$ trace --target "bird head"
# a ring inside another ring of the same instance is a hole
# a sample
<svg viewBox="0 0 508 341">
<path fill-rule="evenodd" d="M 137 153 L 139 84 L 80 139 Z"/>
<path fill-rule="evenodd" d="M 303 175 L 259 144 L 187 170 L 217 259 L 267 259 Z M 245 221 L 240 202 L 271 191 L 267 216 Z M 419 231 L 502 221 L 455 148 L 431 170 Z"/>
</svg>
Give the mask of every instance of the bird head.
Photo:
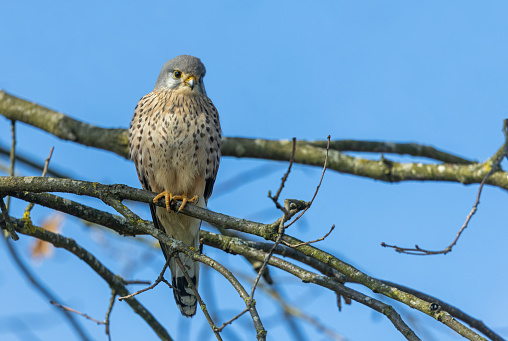
<svg viewBox="0 0 508 341">
<path fill-rule="evenodd" d="M 195 57 L 187 55 L 181 55 L 166 62 L 163 67 L 157 80 L 154 90 L 157 91 L 165 90 L 170 91 L 175 91 L 190 94 L 188 95 L 195 94 L 206 95 L 206 93 L 203 81 L 206 71 L 205 67 L 199 59 Z"/>
</svg>

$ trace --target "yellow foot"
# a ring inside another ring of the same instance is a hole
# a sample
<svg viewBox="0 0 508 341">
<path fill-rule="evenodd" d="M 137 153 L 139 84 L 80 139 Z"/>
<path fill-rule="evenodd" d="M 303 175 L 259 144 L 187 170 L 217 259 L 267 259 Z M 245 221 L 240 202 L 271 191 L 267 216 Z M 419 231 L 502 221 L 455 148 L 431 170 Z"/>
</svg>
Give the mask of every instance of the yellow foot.
<svg viewBox="0 0 508 341">
<path fill-rule="evenodd" d="M 164 191 L 160 193 L 153 199 L 154 203 L 158 202 L 159 199 L 163 197 L 165 198 L 165 203 L 167 211 L 170 211 L 170 206 L 172 201 L 175 200 L 179 200 L 183 201 L 178 211 L 179 212 L 184 208 L 187 203 L 188 202 L 192 203 L 196 203 L 199 197 L 195 196 L 190 199 L 187 197 L 187 193 L 185 193 L 181 195 L 174 195 L 168 191 Z"/>
<path fill-rule="evenodd" d="M 197 203 L 198 199 L 198 197 L 197 196 L 193 196 L 193 197 L 189 199 L 187 196 L 187 193 L 185 193 L 181 195 L 177 195 L 173 196 L 173 199 L 176 200 L 182 200 L 182 203 L 177 213 L 181 211 L 185 206 L 188 203 L 186 202 L 193 203 Z"/>
<path fill-rule="evenodd" d="M 164 197 L 165 199 L 165 203 L 167 211 L 170 211 L 170 205 L 173 200 L 174 197 L 173 197 L 172 193 L 171 193 L 167 191 L 160 192 L 153 200 L 154 203 L 157 203 L 160 198 Z"/>
</svg>

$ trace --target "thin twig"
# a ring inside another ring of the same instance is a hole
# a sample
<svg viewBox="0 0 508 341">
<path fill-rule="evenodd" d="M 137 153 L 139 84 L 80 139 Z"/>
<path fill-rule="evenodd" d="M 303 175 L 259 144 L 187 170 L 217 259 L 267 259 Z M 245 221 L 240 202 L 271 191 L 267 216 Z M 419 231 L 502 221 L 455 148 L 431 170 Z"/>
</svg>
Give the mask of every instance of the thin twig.
<svg viewBox="0 0 508 341">
<path fill-rule="evenodd" d="M 16 264 L 21 272 L 25 275 L 29 283 L 31 283 L 44 298 L 50 301 L 58 301 L 54 294 L 39 281 L 26 265 L 21 258 L 11 241 L 7 238 L 0 238 L 4 240 L 6 244 L 10 254 L 13 260 Z M 79 323 L 76 320 L 69 312 L 62 311 L 63 316 L 64 316 L 72 327 L 74 331 L 80 339 L 85 341 L 90 339 Z"/>
<path fill-rule="evenodd" d="M 125 287 L 123 282 L 120 277 L 113 273 L 102 264 L 96 257 L 76 243 L 73 239 L 65 237 L 59 234 L 48 231 L 38 227 L 35 229 L 28 229 L 22 220 L 11 217 L 11 220 L 19 233 L 31 236 L 53 244 L 55 247 L 62 248 L 73 254 L 85 263 L 102 278 L 106 281 L 111 288 L 121 295 L 127 295 L 128 291 Z M 136 314 L 137 314 L 148 324 L 161 340 L 168 341 L 173 340 L 165 329 L 145 307 L 134 298 L 126 300 Z M 67 315 L 74 320 L 72 315 L 68 312 L 62 311 Z M 56 300 L 49 296 L 49 300 L 57 301 Z M 90 340 L 86 336 L 81 339 Z M 33 283 L 38 284 L 36 281 L 30 281 Z M 47 290 L 43 293 L 46 295 Z"/>
<path fill-rule="evenodd" d="M 8 234 L 4 237 L 8 238 L 9 234 L 11 238 L 16 241 L 20 239 L 16 232 L 11 222 L 10 217 L 8 213 L 8 208 L 4 202 L 3 197 L 0 197 L 0 210 L 5 221 L 6 230 Z"/>
<path fill-rule="evenodd" d="M 194 293 L 207 320 L 217 339 L 217 340 L 222 341 L 222 338 L 219 331 L 208 312 L 206 305 L 199 294 L 199 293 L 193 282 L 188 274 L 187 270 L 183 264 L 177 252 L 174 257 L 184 276 Z"/>
<path fill-rule="evenodd" d="M 245 302 L 247 302 L 248 297 L 244 288 L 232 274 L 232 273 L 219 263 L 212 259 L 203 255 L 192 251 L 182 242 L 169 237 L 166 233 L 154 228 L 152 224 L 147 224 L 128 208 L 122 204 L 122 202 L 117 199 L 111 197 L 111 195 L 105 195 L 100 197 L 104 202 L 112 207 L 129 220 L 137 222 L 138 227 L 142 228 L 146 234 L 148 233 L 160 241 L 168 246 L 186 254 L 196 260 L 204 263 L 216 270 L 226 278 L 233 286 Z M 256 336 L 258 340 L 266 340 L 266 331 L 254 306 L 247 304 L 256 330 Z M 152 202 L 155 195 L 151 192 L 150 197 L 150 202 Z M 163 279 L 161 280 L 170 286 L 172 286 Z M 117 196 L 122 194 L 117 192 Z"/>
<path fill-rule="evenodd" d="M 274 287 L 261 284 L 261 290 L 263 290 L 278 302 L 283 310 L 286 318 L 298 318 L 308 323 L 312 326 L 318 331 L 324 334 L 332 340 L 341 341 L 347 340 L 341 335 L 337 333 L 332 329 L 325 325 L 324 323 L 320 322 L 318 317 L 311 316 L 305 312 L 305 308 L 299 307 L 286 302 L 281 293 Z M 297 324 L 296 320 L 294 323 L 290 323 L 290 325 Z"/>
<path fill-rule="evenodd" d="M 65 311 L 71 312 L 82 316 L 100 325 L 105 323 L 104 321 L 100 321 L 84 313 L 78 311 L 72 308 L 64 306 L 54 301 L 50 301 L 50 303 L 60 308 Z"/>
<path fill-rule="evenodd" d="M 285 200 L 286 211 L 283 215 L 283 219 L 280 220 L 280 224 L 277 238 L 274 243 L 274 244 L 264 260 L 262 265 L 259 270 L 253 285 L 251 291 L 250 297 L 248 302 L 248 306 L 252 306 L 254 298 L 254 293 L 261 277 L 265 269 L 268 265 L 268 263 L 274 252 L 276 247 L 279 245 L 284 235 L 284 224 L 287 214 L 286 212 L 289 211 L 289 205 L 287 200 Z"/>
<path fill-rule="evenodd" d="M 290 226 L 302 217 L 305 212 L 309 209 L 317 195 L 323 179 L 327 164 L 330 141 L 331 136 L 329 135 L 327 138 L 328 144 L 327 142 L 326 154 L 322 174 L 319 183 L 313 196 L 311 200 L 298 217 L 293 220 L 292 222 L 285 226 L 284 225 L 288 218 L 288 214 L 289 210 L 290 202 L 289 200 L 285 200 L 285 205 L 284 209 L 279 205 L 277 200 L 274 201 L 283 212 L 283 216 L 280 220 L 278 235 L 272 248 L 266 257 L 262 266 L 259 271 L 253 286 L 249 303 L 250 304 L 252 303 L 254 292 L 261 276 L 264 270 L 273 254 L 275 249 L 279 244 L 283 237 L 285 229 Z M 275 197 L 277 199 L 281 192 L 288 175 L 289 175 L 294 158 L 295 151 L 296 145 L 296 137 L 293 140 L 293 151 L 291 155 L 290 165 L 289 165 L 287 173 L 285 175 L 282 179 L 280 188 Z"/>
<path fill-rule="evenodd" d="M 250 307 L 246 307 L 245 309 L 238 314 L 234 316 L 234 317 L 227 321 L 223 323 L 223 324 L 221 327 L 217 328 L 217 331 L 220 332 L 228 325 L 232 323 L 236 320 L 242 316 L 247 312 L 249 311 Z"/>
<path fill-rule="evenodd" d="M 112 288 L 111 298 L 109 304 L 108 310 L 105 317 L 105 323 L 106 329 L 105 327 L 105 332 L 108 337 L 108 340 L 111 341 L 110 326 L 110 317 L 114 304 L 116 296 L 117 295 L 115 290 L 113 289 Z"/>
<path fill-rule="evenodd" d="M 45 161 L 44 167 L 42 173 L 42 177 L 45 177 L 47 173 L 49 163 L 51 159 L 53 153 L 54 147 L 51 147 L 50 152 L 48 157 Z M 24 219 L 30 219 L 30 213 L 34 206 L 34 203 L 29 203 L 24 213 Z"/>
<path fill-rule="evenodd" d="M 10 179 L 0 179 L 0 189 L 15 196 L 17 191 L 50 192 L 70 192 L 100 198 L 115 193 L 119 198 L 147 202 L 152 201 L 155 194 L 121 185 L 112 185 L 108 186 L 95 183 L 66 179 L 52 180 L 49 184 L 48 179 L 33 177 L 23 177 Z M 321 262 L 334 271 L 338 271 L 346 275 L 356 282 L 392 298 L 433 317 L 440 321 L 441 316 L 429 311 L 430 303 L 385 284 L 368 276 L 361 271 L 344 262 L 332 255 L 308 245 L 298 249 L 304 256 Z M 273 240 L 274 235 L 272 225 L 265 225 L 220 214 L 191 205 L 189 205 L 181 212 L 217 225 Z M 169 237 L 162 238 L 157 229 L 145 227 L 142 222 L 134 221 L 129 221 L 130 224 L 135 224 L 143 233 L 147 233 L 167 243 L 173 243 L 182 252 L 187 252 L 194 257 L 218 270 L 214 261 L 203 256 L 182 248 L 179 244 L 171 241 Z M 286 234 L 285 239 L 292 244 L 297 244 L 303 242 Z M 457 327 L 456 323 L 451 323 L 448 327 L 462 334 L 465 330 Z M 38 238 L 43 237 L 38 229 L 30 234 Z M 242 291 L 241 295 L 244 301 L 249 299 L 246 292 Z M 74 252 L 75 247 L 71 244 L 67 250 Z M 226 278 L 231 281 L 236 279 L 228 274 Z M 236 251 L 235 253 L 250 256 L 250 254 Z M 240 288 L 239 283 L 231 283 L 236 287 Z M 223 245 L 232 246 L 236 243 L 227 243 Z M 227 269 L 221 268 L 222 273 L 227 273 Z M 267 244 L 267 250 L 273 246 Z M 265 260 L 263 255 L 259 260 Z M 86 257 L 82 258 L 86 261 Z"/>
<path fill-rule="evenodd" d="M 14 172 L 16 156 L 15 154 L 16 140 L 16 120 L 12 119 L 14 120 L 11 120 L 11 131 L 12 139 L 10 153 L 10 165 L 9 172 L 10 176 L 14 176 Z M 6 205 L 7 209 L 7 214 L 9 213 L 10 203 L 10 196 L 7 196 L 7 201 Z"/>
<path fill-rule="evenodd" d="M 321 241 L 322 241 L 328 237 L 331 234 L 335 227 L 335 225 L 332 225 L 332 226 L 328 233 L 327 233 L 322 237 L 318 239 L 311 241 L 300 243 L 293 245 L 286 245 L 294 248 L 299 247 L 305 245 L 307 245 Z"/>
<path fill-rule="evenodd" d="M 38 160 L 32 159 L 29 156 L 21 154 L 19 148 L 16 152 L 16 164 L 19 165 L 20 163 L 40 171 L 42 171 L 44 167 L 44 164 L 39 162 Z M 71 176 L 61 171 L 57 171 L 52 167 L 47 169 L 47 175 L 57 178 L 68 178 Z M 0 145 L 0 155 L 5 155 L 10 156 L 10 151 L 4 147 L 5 146 Z"/>
<path fill-rule="evenodd" d="M 381 246 L 395 249 L 396 252 L 413 255 L 423 255 L 421 256 L 429 255 L 446 254 L 452 251 L 452 248 L 457 244 L 458 240 L 468 225 L 471 219 L 476 212 L 479 204 L 482 191 L 485 184 L 489 177 L 495 172 L 499 170 L 498 168 L 502 160 L 506 157 L 508 157 L 508 121 L 506 118 L 503 123 L 503 131 L 505 138 L 505 142 L 502 148 L 491 158 L 492 162 L 490 169 L 484 177 L 480 184 L 474 205 L 466 218 L 466 220 L 456 235 L 453 241 L 446 248 L 437 251 L 429 250 L 421 248 L 417 245 L 413 248 L 400 247 L 395 245 L 390 245 L 383 242 L 382 241 Z"/>
<path fill-rule="evenodd" d="M 329 135 L 327 138 L 328 143 L 327 143 L 325 160 L 321 176 L 319 183 L 311 200 L 302 212 L 292 221 L 287 225 L 284 227 L 285 229 L 289 227 L 301 218 L 305 213 L 311 206 L 313 202 L 316 197 L 322 183 L 327 166 L 329 151 L 330 144 L 330 140 L 331 136 Z"/>
<path fill-rule="evenodd" d="M 155 282 L 151 285 L 134 293 L 124 296 L 119 297 L 118 300 L 121 301 L 135 296 L 144 292 L 152 289 L 157 286 L 160 282 L 164 281 L 164 274 L 168 267 L 170 258 L 168 256 L 168 259 L 165 264 L 161 272 Z M 171 287 L 173 288 L 168 282 L 164 282 L 167 284 Z"/>
<path fill-rule="evenodd" d="M 148 285 L 152 282 L 145 280 L 124 280 L 124 282 L 126 285 L 137 284 L 141 284 Z"/>
<path fill-rule="evenodd" d="M 281 193 L 284 187 L 290 173 L 292 166 L 294 162 L 294 158 L 296 149 L 296 137 L 293 137 L 292 141 L 293 141 L 291 154 L 287 172 L 284 175 L 281 180 L 281 183 L 278 190 L 275 195 L 276 196 L 271 197 L 271 193 L 269 190 L 268 197 L 272 199 L 278 209 L 283 210 L 284 208 L 279 204 L 278 200 Z"/>
<path fill-rule="evenodd" d="M 406 338 L 413 341 L 420 340 L 414 333 L 405 323 L 393 307 L 380 301 L 375 299 L 355 290 L 348 288 L 332 277 L 318 275 L 280 258 L 274 256 L 269 259 L 270 265 L 281 269 L 286 272 L 299 278 L 304 282 L 309 283 L 313 283 L 348 297 L 385 315 Z M 231 252 L 249 256 L 255 259 L 265 259 L 265 252 L 255 249 L 243 244 L 241 240 L 230 241 L 226 243 L 229 247 L 228 252 Z M 228 238 L 235 239 L 230 237 L 222 236 L 220 237 L 226 239 Z"/>
<path fill-rule="evenodd" d="M 290 158 L 289 166 L 287 171 L 281 179 L 281 183 L 277 192 L 275 196 L 272 198 L 270 191 L 268 195 L 272 200 L 278 209 L 279 209 L 283 212 L 283 216 L 280 220 L 278 236 L 271 250 L 268 254 L 264 260 L 262 265 L 259 269 L 256 278 L 252 287 L 250 297 L 246 309 L 233 318 L 230 323 L 238 318 L 243 315 L 254 302 L 254 293 L 261 277 L 264 273 L 270 258 L 272 256 L 275 249 L 280 242 L 283 236 L 284 232 L 284 223 L 288 220 L 289 205 L 289 201 L 285 199 L 285 204 L 283 208 L 279 203 L 278 200 L 286 181 L 289 175 L 294 161 L 294 157 L 296 149 L 296 138 L 293 138 L 292 152 Z"/>
</svg>

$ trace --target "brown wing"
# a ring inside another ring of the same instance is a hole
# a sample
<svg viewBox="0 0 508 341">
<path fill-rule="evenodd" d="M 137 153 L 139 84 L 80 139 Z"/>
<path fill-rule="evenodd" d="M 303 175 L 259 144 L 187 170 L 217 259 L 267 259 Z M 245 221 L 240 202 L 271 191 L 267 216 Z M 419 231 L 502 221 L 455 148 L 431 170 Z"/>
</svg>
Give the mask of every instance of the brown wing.
<svg viewBox="0 0 508 341">
<path fill-rule="evenodd" d="M 220 150 L 222 134 L 218 112 L 210 99 L 207 99 L 205 106 L 205 110 L 210 120 L 210 145 L 208 158 L 210 162 L 207 166 L 205 177 L 206 181 L 204 195 L 205 199 L 207 202 L 212 193 L 220 162 L 221 152 Z"/>
<path fill-rule="evenodd" d="M 143 164 L 142 163 L 142 159 L 139 154 L 141 151 L 141 145 L 143 130 L 144 122 L 146 113 L 141 110 L 145 101 L 153 101 L 154 95 L 150 93 L 139 100 L 134 113 L 129 130 L 129 153 L 130 159 L 134 162 L 137 172 L 139 180 L 145 190 L 153 191 L 147 177 L 147 173 Z M 149 204 L 153 222 L 155 227 L 165 233 L 165 230 L 156 215 L 156 204 Z M 165 244 L 160 243 L 162 251 L 166 259 L 166 261 L 170 253 L 168 248 Z"/>
</svg>

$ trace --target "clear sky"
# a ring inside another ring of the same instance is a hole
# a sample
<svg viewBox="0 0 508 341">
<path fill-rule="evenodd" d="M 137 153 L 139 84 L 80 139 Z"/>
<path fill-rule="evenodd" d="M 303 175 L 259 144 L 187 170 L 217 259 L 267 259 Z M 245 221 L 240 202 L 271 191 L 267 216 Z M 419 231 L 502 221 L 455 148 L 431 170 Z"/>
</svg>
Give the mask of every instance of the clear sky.
<svg viewBox="0 0 508 341">
<path fill-rule="evenodd" d="M 258 2 L 214 1 L 173 2 L 167 1 L 18 1 L 3 1 L 0 12 L 0 88 L 97 126 L 127 128 L 137 101 L 152 90 L 163 62 L 182 53 L 199 57 L 207 67 L 206 89 L 219 111 L 224 135 L 273 139 L 357 139 L 423 143 L 481 162 L 491 156 L 503 144 L 502 122 L 508 115 L 508 3 L 499 1 L 262 1 Z M 313 208 L 288 233 L 308 241 L 324 235 L 332 224 L 338 226 L 330 237 L 317 245 L 375 277 L 390 280 L 434 295 L 483 321 L 503 336 L 508 338 L 508 322 L 506 318 L 508 269 L 506 191 L 486 186 L 478 212 L 451 255 L 424 257 L 401 255 L 380 246 L 381 242 L 440 249 L 451 242 L 475 202 L 478 185 L 412 182 L 389 184 L 329 171 Z M 9 340 L 59 340 L 75 338 L 60 316 L 25 282 L 0 245 L 0 339 Z M 286 163 L 223 158 L 210 208 L 226 214 L 264 222 L 273 222 L 279 215 L 266 193 L 277 188 Z M 76 179 L 139 186 L 133 163 L 113 154 L 64 142 L 23 124 L 18 124 L 18 150 L 42 161 L 55 145 L 52 164 Z M 274 270 L 273 277 L 286 298 L 349 340 L 403 340 L 386 318 L 355 302 L 338 312 L 333 293 L 302 284 L 288 275 Z M 40 278 L 68 305 L 101 320 L 108 306 L 109 290 L 105 283 L 71 255 L 58 249 L 52 259 L 36 264 L 27 255 L 32 241 L 24 237 L 15 245 Z M 73 238 L 104 261 L 111 270 L 133 278 L 154 280 L 163 264 L 163 256 L 122 238 L 85 227 L 74 218 L 66 218 L 62 233 Z M 138 297 L 177 340 L 213 340 L 201 314 L 190 321 L 181 317 L 167 288 L 160 287 Z M 200 285 L 211 307 L 223 322 L 244 307 L 221 278 L 204 269 Z M 125 303 L 116 303 L 112 317 L 112 340 L 156 339 L 154 334 Z M 423 314 L 379 297 L 399 310 L 423 340 L 456 340 L 460 338 Z M 319 179 L 321 169 L 296 165 L 281 197 L 310 200 Z M 271 341 L 291 337 L 282 320 L 280 307 L 261 294 L 256 299 Z M 241 257 L 221 254 L 206 246 L 204 252 L 248 277 L 254 275 Z M 227 340 L 253 340 L 247 317 L 224 333 Z M 298 322 L 307 340 L 324 340 L 328 338 L 303 321 Z M 94 340 L 106 340 L 102 327 L 79 318 Z M 7 146 L 10 140 L 9 122 L 0 116 L 0 144 Z M 37 206 L 33 212 L 35 223 L 40 223 L 50 212 Z M 25 204 L 15 201 L 13 214 L 20 216 Z M 149 218 L 148 209 L 139 204 L 136 211 Z M 31 169 L 18 169 L 21 175 L 36 175 Z M 412 160 L 388 155 L 392 160 Z"/>
</svg>

